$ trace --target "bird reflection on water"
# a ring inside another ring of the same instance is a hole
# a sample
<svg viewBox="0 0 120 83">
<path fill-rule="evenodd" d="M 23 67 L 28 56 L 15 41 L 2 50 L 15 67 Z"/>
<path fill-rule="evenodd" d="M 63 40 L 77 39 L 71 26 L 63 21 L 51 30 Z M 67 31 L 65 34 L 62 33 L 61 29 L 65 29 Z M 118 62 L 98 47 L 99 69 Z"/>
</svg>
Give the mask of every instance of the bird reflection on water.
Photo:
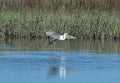
<svg viewBox="0 0 120 83">
<path fill-rule="evenodd" d="M 66 67 L 64 66 L 60 66 L 59 70 L 60 78 L 66 78 Z"/>
<path fill-rule="evenodd" d="M 56 58 L 52 58 L 52 60 L 50 60 L 57 63 L 57 62 L 59 62 L 58 64 L 59 64 L 58 66 L 55 67 L 52 67 L 53 64 L 51 64 L 51 67 L 49 68 L 48 75 L 51 77 L 51 76 L 56 76 L 57 74 L 59 74 L 59 77 L 64 79 L 66 78 L 66 72 L 67 72 L 67 69 L 66 66 L 65 66 L 66 62 L 65 62 L 66 57 L 62 56 L 62 57 L 59 57 L 60 59 L 57 58 L 57 60 L 56 60 Z M 54 60 L 55 60 L 55 61 Z M 57 61 L 57 62 L 56 62 Z M 60 62 L 59 62 L 60 61 Z"/>
</svg>

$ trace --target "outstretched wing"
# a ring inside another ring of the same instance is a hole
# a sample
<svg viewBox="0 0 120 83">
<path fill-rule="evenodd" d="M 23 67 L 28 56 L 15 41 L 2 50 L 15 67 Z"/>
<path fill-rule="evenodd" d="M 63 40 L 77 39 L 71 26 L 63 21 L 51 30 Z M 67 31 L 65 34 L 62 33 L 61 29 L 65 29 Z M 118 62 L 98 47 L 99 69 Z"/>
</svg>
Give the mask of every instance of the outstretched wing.
<svg viewBox="0 0 120 83">
<path fill-rule="evenodd" d="M 66 39 L 76 39 L 76 37 L 69 35 L 68 36 L 67 34 Z"/>
<path fill-rule="evenodd" d="M 46 35 L 54 39 L 59 39 L 60 36 L 61 35 L 54 32 L 46 32 Z"/>
</svg>

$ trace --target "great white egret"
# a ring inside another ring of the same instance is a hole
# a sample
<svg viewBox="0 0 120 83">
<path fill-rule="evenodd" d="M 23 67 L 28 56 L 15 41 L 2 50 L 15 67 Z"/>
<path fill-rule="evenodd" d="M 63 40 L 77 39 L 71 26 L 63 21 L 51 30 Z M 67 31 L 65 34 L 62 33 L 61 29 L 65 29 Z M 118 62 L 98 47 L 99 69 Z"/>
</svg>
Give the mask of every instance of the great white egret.
<svg viewBox="0 0 120 83">
<path fill-rule="evenodd" d="M 69 33 L 65 33 L 62 35 L 58 34 L 54 32 L 46 32 L 46 35 L 54 39 L 55 40 L 60 40 L 71 39 L 75 39 L 76 37 L 69 35 L 67 34 Z"/>
</svg>

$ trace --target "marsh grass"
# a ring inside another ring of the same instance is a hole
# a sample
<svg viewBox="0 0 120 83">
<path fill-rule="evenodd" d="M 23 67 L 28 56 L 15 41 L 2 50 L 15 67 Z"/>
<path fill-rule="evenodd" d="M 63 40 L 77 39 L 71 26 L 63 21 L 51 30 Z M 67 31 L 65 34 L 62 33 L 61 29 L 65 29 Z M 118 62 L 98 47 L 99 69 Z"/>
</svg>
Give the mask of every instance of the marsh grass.
<svg viewBox="0 0 120 83">
<path fill-rule="evenodd" d="M 101 38 L 99 39 L 110 38 L 119 39 L 120 33 L 120 19 L 119 15 L 114 14 L 116 13 L 110 14 L 106 12 L 101 12 L 103 13 L 97 12 L 81 12 L 80 14 L 72 15 L 65 13 L 67 14 L 61 13 L 55 13 L 57 14 L 52 13 L 46 14 L 39 12 L 28 14 L 15 13 L 7 12 L 3 12 L 1 13 L 0 14 L 0 35 L 3 37 L 7 35 L 8 36 L 16 37 L 33 38 L 41 38 L 46 37 L 45 34 L 46 31 L 54 31 L 59 33 L 62 34 L 65 32 L 67 32 L 72 35 L 77 36 L 77 37 L 82 39 L 85 38 Z"/>
<path fill-rule="evenodd" d="M 119 10 L 120 10 L 119 6 L 120 0 L 43 0 L 0 0 L 0 36 L 3 38 L 9 37 L 35 38 L 46 38 L 45 32 L 48 31 L 54 31 L 58 33 L 62 34 L 65 32 L 66 32 L 79 38 L 82 39 L 86 38 L 86 39 L 90 38 L 99 39 L 120 39 L 120 19 Z"/>
<path fill-rule="evenodd" d="M 120 9 L 120 5 L 119 7 L 120 1 L 120 0 L 43 0 L 45 1 L 41 0 L 0 0 L 0 9 L 3 10 L 15 10 L 13 11 L 24 10 L 26 11 L 30 10 L 28 11 L 34 10 L 41 11 L 52 12 L 63 11 L 67 12 L 66 11 L 70 13 L 71 12 L 80 12 L 82 10 L 90 10 L 105 11 L 109 11 L 109 12 L 113 10 L 117 10 L 118 12 Z"/>
</svg>

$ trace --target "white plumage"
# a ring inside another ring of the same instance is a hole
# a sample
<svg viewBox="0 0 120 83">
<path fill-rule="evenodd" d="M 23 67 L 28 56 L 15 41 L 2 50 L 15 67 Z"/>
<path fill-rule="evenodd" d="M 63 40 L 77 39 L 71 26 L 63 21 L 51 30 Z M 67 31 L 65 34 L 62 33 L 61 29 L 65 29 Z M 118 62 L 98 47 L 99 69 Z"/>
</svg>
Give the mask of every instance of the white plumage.
<svg viewBox="0 0 120 83">
<path fill-rule="evenodd" d="M 67 34 L 69 33 L 65 33 L 62 35 L 58 34 L 54 32 L 46 32 L 46 35 L 56 40 L 60 40 L 71 39 L 75 39 L 76 37 L 69 35 Z"/>
</svg>

